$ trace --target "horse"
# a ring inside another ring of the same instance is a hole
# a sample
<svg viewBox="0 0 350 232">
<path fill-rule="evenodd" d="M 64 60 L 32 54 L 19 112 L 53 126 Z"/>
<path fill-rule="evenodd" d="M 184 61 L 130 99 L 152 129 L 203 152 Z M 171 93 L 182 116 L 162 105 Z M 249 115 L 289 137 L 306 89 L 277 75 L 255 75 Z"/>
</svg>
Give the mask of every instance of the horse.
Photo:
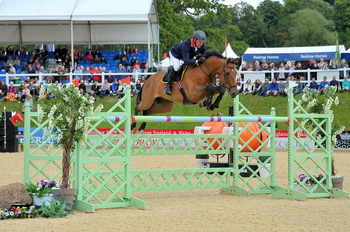
<svg viewBox="0 0 350 232">
<path fill-rule="evenodd" d="M 200 103 L 200 107 L 206 106 L 208 111 L 219 107 L 219 103 L 227 89 L 229 95 L 233 98 L 238 94 L 236 79 L 237 71 L 235 65 L 237 59 L 227 58 L 223 57 L 219 52 L 214 50 L 204 52 L 205 62 L 195 67 L 187 66 L 182 75 L 182 79 L 173 84 L 172 89 L 172 94 L 168 95 L 164 93 L 164 88 L 166 83 L 162 83 L 162 79 L 167 72 L 165 71 L 156 73 L 149 77 L 144 84 L 138 94 L 137 103 L 135 109 L 135 115 L 138 115 L 141 110 L 144 116 L 155 114 L 164 113 L 172 111 L 174 102 L 181 102 L 185 105 L 191 105 Z M 146 122 L 143 122 L 138 130 L 139 132 L 144 130 L 146 126 Z M 216 85 L 216 78 L 218 77 L 223 85 L 221 87 Z M 219 93 L 219 95 L 213 104 L 212 101 L 213 96 Z M 136 123 L 133 123 L 132 129 L 136 128 Z"/>
</svg>

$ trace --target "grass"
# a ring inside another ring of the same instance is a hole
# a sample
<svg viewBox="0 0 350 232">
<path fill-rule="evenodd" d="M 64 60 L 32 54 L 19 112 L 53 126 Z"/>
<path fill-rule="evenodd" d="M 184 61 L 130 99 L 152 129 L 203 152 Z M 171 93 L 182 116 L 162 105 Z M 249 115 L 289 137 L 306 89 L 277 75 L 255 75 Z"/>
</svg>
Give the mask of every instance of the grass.
<svg viewBox="0 0 350 232">
<path fill-rule="evenodd" d="M 288 115 L 288 108 L 287 110 L 288 100 L 286 97 L 264 97 L 240 94 L 240 102 L 252 113 L 258 115 L 265 115 L 269 114 L 272 107 L 275 108 L 277 116 L 284 116 Z M 233 102 L 232 98 L 225 94 L 219 108 L 213 111 L 208 111 L 204 108 L 199 108 L 198 105 L 190 106 L 184 106 L 180 103 L 175 103 L 174 106 L 173 111 L 162 115 L 185 116 L 210 116 L 219 113 L 226 115 L 228 115 L 228 108 Z M 348 120 L 348 112 L 350 112 L 350 93 L 346 92 L 347 93 L 337 93 L 340 103 L 336 108 L 334 113 L 335 115 L 335 123 L 345 126 L 345 130 L 350 130 L 350 120 Z M 192 129 L 196 126 L 202 125 L 202 123 L 148 123 L 146 128 L 159 129 Z M 4 109 L 4 105 L 6 107 L 6 111 L 20 111 L 24 103 L 11 102 L 0 100 L 0 109 Z M 115 97 L 108 96 L 104 98 L 98 98 L 98 103 L 102 103 L 104 107 L 103 111 L 107 111 L 111 107 L 119 100 Z M 287 125 L 284 123 L 280 123 L 277 128 L 282 130 L 287 129 Z M 133 113 L 136 102 L 135 96 L 132 100 L 132 111 Z M 102 123 L 100 128 L 107 128 L 109 127 L 107 123 Z M 23 127 L 23 123 L 18 122 L 18 127 Z M 301 94 L 296 96 L 297 100 L 301 98 Z M 38 103 L 34 100 L 34 106 Z"/>
</svg>

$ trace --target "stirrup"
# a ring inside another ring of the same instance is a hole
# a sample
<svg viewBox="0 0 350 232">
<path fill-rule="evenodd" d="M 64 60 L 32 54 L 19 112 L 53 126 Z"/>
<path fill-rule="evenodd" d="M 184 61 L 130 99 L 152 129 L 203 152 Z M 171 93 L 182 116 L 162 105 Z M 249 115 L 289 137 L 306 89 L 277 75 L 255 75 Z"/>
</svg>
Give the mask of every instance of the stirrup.
<svg viewBox="0 0 350 232">
<path fill-rule="evenodd" d="M 167 85 L 164 89 L 164 93 L 168 95 L 171 95 L 172 91 L 171 92 L 171 87 Z"/>
</svg>

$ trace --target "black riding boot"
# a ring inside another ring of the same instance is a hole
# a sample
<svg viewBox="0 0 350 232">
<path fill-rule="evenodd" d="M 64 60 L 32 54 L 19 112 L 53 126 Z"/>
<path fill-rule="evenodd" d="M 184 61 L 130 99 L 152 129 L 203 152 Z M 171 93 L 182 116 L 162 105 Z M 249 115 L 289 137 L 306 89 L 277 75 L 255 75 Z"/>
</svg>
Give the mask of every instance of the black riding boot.
<svg viewBox="0 0 350 232">
<path fill-rule="evenodd" d="M 168 82 L 165 88 L 164 89 L 164 93 L 170 95 L 171 95 L 172 87 L 173 81 L 174 83 L 175 77 L 177 72 L 173 69 L 172 68 L 168 76 Z"/>
</svg>

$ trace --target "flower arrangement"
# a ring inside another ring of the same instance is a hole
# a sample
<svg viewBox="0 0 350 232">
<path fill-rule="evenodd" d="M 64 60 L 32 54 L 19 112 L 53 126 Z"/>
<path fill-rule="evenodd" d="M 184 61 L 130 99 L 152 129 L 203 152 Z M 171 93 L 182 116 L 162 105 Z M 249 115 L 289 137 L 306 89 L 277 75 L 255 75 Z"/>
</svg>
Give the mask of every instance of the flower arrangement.
<svg viewBox="0 0 350 232">
<path fill-rule="evenodd" d="M 58 200 L 54 200 L 49 204 L 51 205 L 44 205 L 40 208 L 39 213 L 40 217 L 51 218 L 63 218 L 65 217 L 72 212 L 71 205 L 74 203 L 63 201 L 65 202 L 56 201 Z"/>
<path fill-rule="evenodd" d="M 54 146 L 62 146 L 63 150 L 62 167 L 62 188 L 66 189 L 70 187 L 71 158 L 77 142 L 84 141 L 87 137 L 87 133 L 90 119 L 94 112 L 100 112 L 104 106 L 101 104 L 95 108 L 94 105 L 95 101 L 86 94 L 81 94 L 78 89 L 73 83 L 69 83 L 66 87 L 51 85 L 46 88 L 41 88 L 39 96 L 39 103 L 37 107 L 39 124 L 41 123 L 44 117 L 48 117 L 48 123 L 44 130 L 44 139 L 51 136 L 55 142 L 49 146 L 49 150 Z M 45 94 L 53 95 L 55 98 L 49 101 L 43 99 Z"/>
<path fill-rule="evenodd" d="M 62 186 L 58 183 L 56 181 L 40 180 L 36 185 L 30 182 L 31 183 L 26 183 L 25 186 L 29 194 L 33 195 L 34 194 L 38 197 L 43 197 L 44 195 L 48 195 L 52 194 L 52 188 L 62 188 Z"/>
<path fill-rule="evenodd" d="M 314 180 L 317 180 L 319 182 L 323 180 L 324 181 L 325 181 L 324 176 L 323 174 L 318 174 L 317 176 L 313 175 L 313 178 L 312 178 L 305 174 L 300 174 L 299 177 L 299 181 L 297 184 L 299 184 L 299 182 L 305 182 L 303 183 L 307 184 L 314 185 L 318 183 Z"/>
<path fill-rule="evenodd" d="M 310 89 L 307 93 L 304 93 L 298 103 L 309 113 L 321 114 L 325 114 L 331 112 L 332 116 L 331 119 L 332 129 L 331 133 L 332 137 L 332 146 L 335 146 L 337 143 L 337 135 L 341 134 L 346 127 L 338 125 L 334 123 L 334 117 L 333 110 L 339 103 L 339 99 L 335 94 L 337 90 L 337 86 L 326 86 L 323 92 L 318 91 L 314 89 Z M 305 127 L 310 130 L 310 131 L 314 129 L 314 124 L 310 121 L 306 123 Z M 316 138 L 320 141 L 323 136 L 322 130 L 317 130 L 316 134 Z M 334 165 L 334 157 L 332 157 L 332 176 L 336 176 L 336 171 Z M 318 122 L 322 119 L 315 119 L 316 122 Z"/>
<path fill-rule="evenodd" d="M 0 208 L 0 220 L 7 219 L 13 219 L 17 218 L 21 219 L 28 218 L 34 218 L 38 216 L 38 210 L 35 209 L 35 206 L 30 206 L 29 208 L 25 207 L 18 207 L 12 206 L 9 210 L 5 209 L 6 210 L 1 210 Z"/>
<path fill-rule="evenodd" d="M 311 88 L 308 92 L 303 94 L 299 103 L 308 113 L 325 114 L 331 112 L 332 114 L 331 123 L 332 121 L 332 144 L 336 146 L 337 140 L 336 136 L 340 134 L 344 131 L 345 127 L 337 125 L 333 123 L 334 119 L 333 109 L 339 104 L 339 99 L 335 94 L 337 90 L 337 86 L 326 86 L 322 94 L 320 91 Z M 313 129 L 311 122 L 305 126 L 310 128 L 308 129 Z M 321 139 L 322 135 L 318 133 L 316 138 Z"/>
</svg>

